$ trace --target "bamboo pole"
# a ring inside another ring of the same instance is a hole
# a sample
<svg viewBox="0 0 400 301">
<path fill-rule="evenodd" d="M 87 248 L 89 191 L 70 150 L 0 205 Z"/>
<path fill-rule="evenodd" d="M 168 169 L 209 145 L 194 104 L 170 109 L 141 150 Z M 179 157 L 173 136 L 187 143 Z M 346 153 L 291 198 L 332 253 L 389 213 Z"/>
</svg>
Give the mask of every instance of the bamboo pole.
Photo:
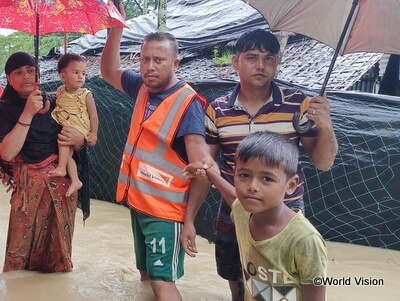
<svg viewBox="0 0 400 301">
<path fill-rule="evenodd" d="M 67 33 L 64 33 L 63 43 L 64 49 L 64 54 L 68 53 L 67 52 L 67 46 L 68 42 Z"/>
<path fill-rule="evenodd" d="M 167 14 L 167 0 L 161 0 L 159 1 L 158 12 L 158 31 L 163 32 L 167 31 L 166 30 Z"/>
<path fill-rule="evenodd" d="M 147 0 L 143 0 L 143 15 L 146 15 L 148 12 L 148 2 Z"/>
</svg>

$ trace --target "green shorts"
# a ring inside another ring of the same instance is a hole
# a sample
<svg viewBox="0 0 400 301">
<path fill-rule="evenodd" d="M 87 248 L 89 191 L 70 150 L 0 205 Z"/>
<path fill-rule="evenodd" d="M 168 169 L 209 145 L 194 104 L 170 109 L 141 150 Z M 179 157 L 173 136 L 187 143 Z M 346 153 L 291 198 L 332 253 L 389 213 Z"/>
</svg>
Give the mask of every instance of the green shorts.
<svg viewBox="0 0 400 301">
<path fill-rule="evenodd" d="M 179 239 L 183 228 L 183 223 L 159 219 L 143 214 L 135 210 L 130 209 L 136 261 L 136 267 L 142 271 L 147 271 L 150 280 L 175 281 L 184 275 L 184 251 L 181 247 Z"/>
</svg>

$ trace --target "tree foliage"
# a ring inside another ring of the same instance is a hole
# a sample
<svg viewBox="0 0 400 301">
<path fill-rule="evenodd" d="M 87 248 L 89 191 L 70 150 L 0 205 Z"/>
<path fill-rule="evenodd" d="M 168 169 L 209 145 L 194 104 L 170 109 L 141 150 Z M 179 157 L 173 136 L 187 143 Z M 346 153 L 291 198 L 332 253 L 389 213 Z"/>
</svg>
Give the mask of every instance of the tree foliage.
<svg viewBox="0 0 400 301">
<path fill-rule="evenodd" d="M 6 61 L 11 54 L 17 51 L 25 51 L 33 55 L 35 51 L 34 46 L 34 36 L 26 33 L 20 32 L 16 32 L 12 34 L 7 36 L 0 36 L 0 74 L 4 71 L 3 67 Z M 55 47 L 59 47 L 63 45 L 64 37 L 64 33 L 58 33 L 56 34 L 52 34 L 40 36 L 39 39 L 40 44 L 39 49 L 39 56 L 44 56 L 49 54 L 50 50 Z M 71 41 L 81 36 L 81 34 L 67 34 L 68 41 Z"/>
<path fill-rule="evenodd" d="M 126 13 L 127 19 L 133 18 L 139 16 L 143 14 L 143 1 L 141 0 L 123 0 L 124 8 Z M 149 0 L 147 1 L 148 9 L 154 9 L 158 7 L 159 0 Z"/>
</svg>

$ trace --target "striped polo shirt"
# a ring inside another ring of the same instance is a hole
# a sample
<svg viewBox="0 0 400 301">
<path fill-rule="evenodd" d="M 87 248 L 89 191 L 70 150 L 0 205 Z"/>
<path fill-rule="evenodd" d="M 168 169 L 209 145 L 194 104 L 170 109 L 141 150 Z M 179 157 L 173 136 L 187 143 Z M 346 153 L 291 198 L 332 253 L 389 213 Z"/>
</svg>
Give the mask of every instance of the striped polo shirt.
<svg viewBox="0 0 400 301">
<path fill-rule="evenodd" d="M 237 98 L 240 88 L 240 83 L 236 86 L 231 94 L 216 99 L 208 106 L 205 117 L 206 133 L 206 140 L 208 144 L 220 144 L 222 161 L 220 167 L 222 176 L 233 185 L 233 174 L 234 158 L 237 146 L 241 140 L 253 132 L 266 130 L 281 133 L 291 138 L 298 146 L 300 142 L 300 137 L 293 127 L 292 122 L 294 113 L 299 111 L 302 118 L 300 122 L 302 124 L 308 120 L 304 115 L 309 105 L 309 98 L 302 92 L 296 89 L 284 89 L 279 87 L 275 82 L 271 82 L 272 90 L 271 98 L 261 108 L 254 117 L 250 116 L 244 108 L 238 103 Z M 300 162 L 298 169 L 299 181 L 299 185 L 293 194 L 285 196 L 285 201 L 294 201 L 299 199 L 303 196 L 304 190 L 304 175 Z M 314 137 L 318 136 L 318 128 L 314 127 L 302 135 L 308 137 Z"/>
</svg>

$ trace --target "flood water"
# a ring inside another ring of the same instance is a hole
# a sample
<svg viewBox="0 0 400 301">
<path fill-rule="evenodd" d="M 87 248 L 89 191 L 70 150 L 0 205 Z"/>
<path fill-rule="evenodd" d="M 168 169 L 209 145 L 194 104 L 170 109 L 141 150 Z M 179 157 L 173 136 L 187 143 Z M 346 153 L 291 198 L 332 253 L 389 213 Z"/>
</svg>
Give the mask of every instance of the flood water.
<svg viewBox="0 0 400 301">
<path fill-rule="evenodd" d="M 135 265 L 129 210 L 125 207 L 104 201 L 92 200 L 91 207 L 91 215 L 84 226 L 81 211 L 77 211 L 73 248 L 74 271 L 70 273 L 44 274 L 27 271 L 0 273 L 0 301 L 100 301 L 123 300 L 147 301 L 154 300 L 148 282 L 140 282 Z M 338 243 L 328 241 L 328 275 L 337 278 L 350 277 L 350 285 L 328 286 L 328 301 L 359 300 L 367 301 L 384 300 L 399 300 L 400 294 L 398 288 L 400 276 L 400 252 L 391 250 Z M 185 257 L 185 276 L 176 282 L 185 301 L 230 301 L 230 295 L 227 283 L 216 274 L 214 255 L 214 245 L 198 235 L 197 244 L 199 252 L 196 258 Z M 0 187 L 0 269 L 2 270 L 8 221 L 10 195 L 5 193 L 5 188 Z M 359 285 L 355 282 L 361 277 L 372 280 L 383 279 L 383 285 Z"/>
</svg>

